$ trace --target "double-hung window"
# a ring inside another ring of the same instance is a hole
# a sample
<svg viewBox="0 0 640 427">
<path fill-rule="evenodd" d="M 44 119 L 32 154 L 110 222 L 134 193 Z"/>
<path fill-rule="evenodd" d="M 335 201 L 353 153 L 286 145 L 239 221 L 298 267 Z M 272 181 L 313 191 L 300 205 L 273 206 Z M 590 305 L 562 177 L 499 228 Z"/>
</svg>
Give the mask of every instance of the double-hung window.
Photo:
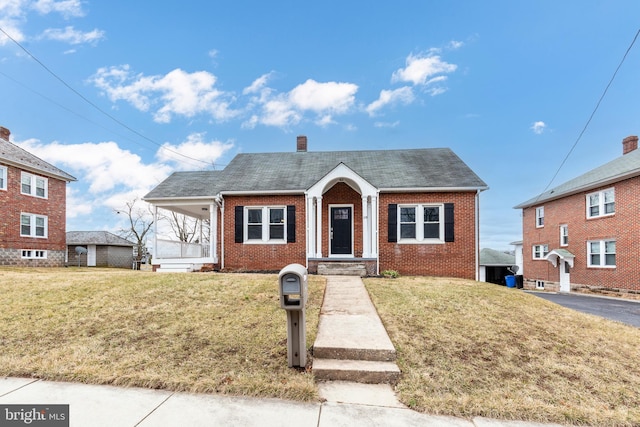
<svg viewBox="0 0 640 427">
<path fill-rule="evenodd" d="M 543 245 L 534 245 L 532 249 L 533 257 L 533 259 L 544 259 L 549 252 L 547 243 Z"/>
<path fill-rule="evenodd" d="M 399 242 L 412 242 L 435 243 L 444 242 L 444 217 L 442 204 L 427 205 L 420 204 L 418 205 L 399 205 L 398 210 L 399 238 Z"/>
<path fill-rule="evenodd" d="M 588 267 L 599 267 L 612 268 L 616 266 L 616 240 L 602 240 L 598 241 L 587 241 L 588 263 Z"/>
<path fill-rule="evenodd" d="M 7 167 L 0 165 L 0 190 L 7 190 Z"/>
<path fill-rule="evenodd" d="M 22 213 L 21 216 L 20 235 L 23 237 L 29 237 L 46 238 L 48 235 L 48 218 L 45 216 L 33 214 L 26 213 Z"/>
<path fill-rule="evenodd" d="M 562 224 L 564 225 L 560 225 L 560 246 L 568 246 L 569 242 L 568 229 L 568 225 L 566 224 Z"/>
<path fill-rule="evenodd" d="M 542 207 L 537 207 L 535 211 L 536 215 L 536 228 L 540 228 L 544 226 L 544 206 L 540 206 Z"/>
<path fill-rule="evenodd" d="M 594 218 L 612 215 L 615 213 L 615 191 L 613 187 L 612 188 L 592 193 L 586 195 L 586 212 L 587 218 Z"/>
<path fill-rule="evenodd" d="M 286 224 L 285 206 L 281 207 L 245 207 L 246 212 L 245 229 L 246 242 L 253 242 L 258 243 L 265 242 L 285 242 Z"/>
<path fill-rule="evenodd" d="M 21 177 L 21 193 L 23 194 L 41 198 L 48 198 L 48 180 L 45 178 L 40 176 L 34 175 L 24 172 L 22 172 Z"/>
</svg>

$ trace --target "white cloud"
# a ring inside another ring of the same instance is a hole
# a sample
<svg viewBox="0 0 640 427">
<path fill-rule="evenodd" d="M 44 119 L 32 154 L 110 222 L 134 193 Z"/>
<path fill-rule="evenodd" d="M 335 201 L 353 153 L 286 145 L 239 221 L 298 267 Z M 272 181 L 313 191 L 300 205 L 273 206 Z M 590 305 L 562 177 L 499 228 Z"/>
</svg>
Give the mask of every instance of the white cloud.
<svg viewBox="0 0 640 427">
<path fill-rule="evenodd" d="M 101 68 L 89 79 L 95 86 L 103 90 L 110 100 L 114 102 L 121 100 L 127 101 L 140 111 L 147 111 L 155 106 L 153 114 L 155 121 L 161 123 L 169 123 L 174 116 L 193 117 L 199 114 L 207 114 L 219 121 L 224 121 L 236 116 L 239 112 L 232 109 L 233 96 L 215 88 L 217 77 L 207 71 L 201 71 L 189 73 L 178 68 L 164 75 L 146 76 L 141 74 L 133 75 L 128 65 L 117 67 Z"/>
<path fill-rule="evenodd" d="M 400 121 L 396 121 L 394 122 L 376 122 L 374 123 L 374 127 L 381 128 L 394 128 L 400 125 Z"/>
<path fill-rule="evenodd" d="M 323 83 L 310 79 L 304 83 L 296 87 L 290 92 L 289 97 L 293 105 L 302 110 L 309 110 L 320 113 L 327 112 L 345 113 L 355 103 L 355 94 L 358 89 L 357 85 L 350 83 L 329 82 Z"/>
<path fill-rule="evenodd" d="M 406 60 L 406 67 L 396 70 L 392 76 L 392 82 L 410 82 L 415 85 L 427 85 L 434 82 L 433 77 L 439 74 L 448 73 L 452 73 L 457 69 L 457 65 L 448 63 L 442 60 L 440 56 L 429 53 L 426 55 L 416 55 L 410 54 Z"/>
<path fill-rule="evenodd" d="M 63 169 L 82 180 L 84 184 L 88 184 L 88 192 L 95 195 L 111 191 L 117 188 L 139 188 L 150 189 L 170 173 L 171 169 L 168 165 L 158 164 L 146 165 L 138 155 L 122 149 L 114 142 L 110 142 L 71 144 L 62 144 L 55 142 L 48 144 L 43 144 L 35 140 L 29 140 L 19 144 L 22 148 Z"/>
<path fill-rule="evenodd" d="M 255 80 L 250 87 L 244 89 L 244 94 L 260 94 L 251 98 L 250 107 L 256 107 L 260 110 L 258 114 L 253 114 L 250 119 L 243 123 L 243 127 L 252 128 L 259 124 L 269 126 L 286 127 L 298 124 L 303 120 L 305 113 L 310 112 L 316 114 L 315 123 L 321 126 L 325 126 L 335 123 L 334 116 L 348 113 L 355 104 L 355 95 L 358 89 L 357 85 L 351 83 L 337 82 L 320 82 L 310 79 L 294 88 L 290 92 L 278 94 L 266 85 L 271 74 L 266 74 Z"/>
<path fill-rule="evenodd" d="M 415 98 L 412 88 L 408 86 L 405 86 L 394 90 L 382 90 L 378 99 L 367 106 L 366 109 L 367 113 L 371 116 L 375 115 L 380 109 L 388 105 L 396 105 L 398 104 L 407 105 L 413 102 Z"/>
<path fill-rule="evenodd" d="M 64 30 L 60 29 L 47 29 L 42 34 L 40 38 L 65 42 L 74 45 L 86 43 L 95 45 L 100 40 L 104 39 L 104 31 L 96 29 L 89 32 L 84 32 L 76 30 L 71 26 L 67 26 Z"/>
<path fill-rule="evenodd" d="M 451 49 L 452 50 L 456 50 L 464 46 L 464 42 L 452 40 L 447 44 L 447 48 Z"/>
<path fill-rule="evenodd" d="M 193 133 L 187 137 L 187 140 L 177 145 L 173 145 L 168 143 L 163 144 L 161 149 L 157 152 L 156 156 L 160 162 L 172 162 L 178 169 L 188 170 L 201 169 L 205 167 L 214 165 L 223 154 L 232 148 L 234 144 L 232 142 L 208 141 L 204 141 L 205 133 Z M 197 159 L 199 162 L 191 159 Z"/>
<path fill-rule="evenodd" d="M 259 93 L 266 85 L 271 77 L 273 73 L 267 73 L 254 80 L 251 85 L 243 89 L 243 94 L 250 94 Z"/>
<path fill-rule="evenodd" d="M 541 134 L 545 131 L 546 127 L 546 124 L 542 121 L 537 121 L 533 123 L 533 125 L 529 128 L 532 129 L 535 134 Z"/>
<path fill-rule="evenodd" d="M 67 18 L 72 17 L 79 17 L 84 16 L 84 12 L 82 9 L 82 0 L 64 0 L 60 1 L 50 0 L 38 0 L 30 6 L 38 12 L 42 14 L 47 14 L 55 12 L 60 14 Z"/>
</svg>

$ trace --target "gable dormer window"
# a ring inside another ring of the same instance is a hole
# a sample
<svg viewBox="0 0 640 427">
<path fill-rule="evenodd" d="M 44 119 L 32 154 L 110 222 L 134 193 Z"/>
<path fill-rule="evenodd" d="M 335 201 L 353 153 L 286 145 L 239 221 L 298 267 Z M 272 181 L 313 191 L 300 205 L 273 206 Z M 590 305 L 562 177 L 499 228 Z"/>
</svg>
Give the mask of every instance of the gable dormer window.
<svg viewBox="0 0 640 427">
<path fill-rule="evenodd" d="M 48 180 L 45 178 L 40 176 L 34 175 L 24 172 L 22 172 L 21 177 L 21 193 L 25 195 L 29 195 L 35 197 L 44 198 L 48 198 Z"/>
</svg>

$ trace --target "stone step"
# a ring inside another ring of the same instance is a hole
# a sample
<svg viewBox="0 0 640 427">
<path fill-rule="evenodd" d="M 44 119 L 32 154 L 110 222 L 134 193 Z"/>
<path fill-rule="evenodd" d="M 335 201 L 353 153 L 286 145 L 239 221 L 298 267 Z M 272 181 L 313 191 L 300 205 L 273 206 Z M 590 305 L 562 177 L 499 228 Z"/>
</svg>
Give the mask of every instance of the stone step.
<svg viewBox="0 0 640 427">
<path fill-rule="evenodd" d="M 401 373 L 397 365 L 392 362 L 353 360 L 319 359 L 314 356 L 312 371 L 316 379 L 328 381 L 348 381 L 371 384 L 395 384 L 398 380 Z"/>
<path fill-rule="evenodd" d="M 378 362 L 394 362 L 396 359 L 396 353 L 395 348 L 371 348 L 340 346 L 342 347 L 320 346 L 314 344 L 313 351 L 314 358 L 324 359 L 347 360 L 354 360 Z"/>
<path fill-rule="evenodd" d="M 330 263 L 318 263 L 318 275 L 339 275 L 356 276 L 363 277 L 367 276 L 367 272 L 365 264 L 360 263 L 337 262 Z"/>
</svg>

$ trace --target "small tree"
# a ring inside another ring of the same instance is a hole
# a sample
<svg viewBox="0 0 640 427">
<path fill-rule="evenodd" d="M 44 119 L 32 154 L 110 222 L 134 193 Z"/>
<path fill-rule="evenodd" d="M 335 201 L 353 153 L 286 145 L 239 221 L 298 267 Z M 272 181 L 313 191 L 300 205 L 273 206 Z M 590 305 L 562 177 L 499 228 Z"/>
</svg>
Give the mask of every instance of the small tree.
<svg viewBox="0 0 640 427">
<path fill-rule="evenodd" d="M 137 206 L 138 199 L 137 198 L 126 203 L 126 208 L 115 211 L 119 214 L 123 214 L 127 216 L 129 223 L 129 227 L 120 229 L 119 232 L 120 236 L 129 240 L 135 241 L 136 243 L 137 254 L 135 256 L 136 261 L 140 261 L 143 255 L 146 254 L 146 238 L 154 222 L 153 219 L 153 214 L 150 207 L 148 204 L 146 209 Z"/>
</svg>

